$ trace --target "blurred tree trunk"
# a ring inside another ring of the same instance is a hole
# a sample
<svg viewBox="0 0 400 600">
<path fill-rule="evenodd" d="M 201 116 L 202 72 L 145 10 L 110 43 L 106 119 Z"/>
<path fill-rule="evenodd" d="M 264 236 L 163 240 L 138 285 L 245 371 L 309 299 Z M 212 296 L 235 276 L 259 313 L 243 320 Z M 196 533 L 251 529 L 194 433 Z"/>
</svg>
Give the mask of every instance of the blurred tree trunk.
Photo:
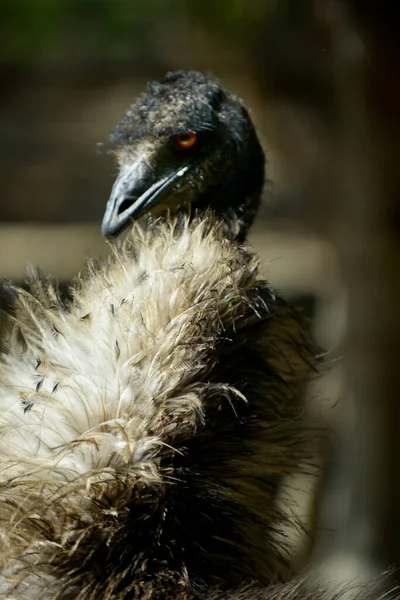
<svg viewBox="0 0 400 600">
<path fill-rule="evenodd" d="M 348 298 L 348 322 L 344 353 L 348 421 L 337 442 L 335 487 L 341 487 L 341 497 L 346 500 L 338 505 L 336 493 L 326 495 L 321 524 L 336 529 L 335 540 L 326 551 L 329 558 L 334 561 L 341 555 L 355 558 L 355 569 L 364 569 L 372 576 L 391 565 L 399 564 L 399 515 L 400 495 L 398 474 L 400 410 L 398 391 L 400 387 L 400 250 L 398 226 L 399 205 L 398 200 L 399 178 L 398 169 L 393 169 L 393 150 L 391 126 L 395 123 L 394 114 L 384 109 L 389 91 L 383 84 L 379 94 L 372 84 L 385 80 L 375 70 L 381 66 L 370 50 L 380 48 L 378 41 L 366 47 L 345 4 L 335 0 L 325 0 L 316 6 L 320 18 L 327 28 L 331 43 L 332 73 L 336 90 L 337 112 L 337 134 L 332 146 L 333 151 L 327 178 L 330 204 L 330 234 L 338 254 Z M 324 218 L 320 210 L 321 202 L 316 201 L 314 210 Z"/>
<path fill-rule="evenodd" d="M 258 50 L 264 49 L 261 78 L 266 88 L 266 96 L 280 106 L 290 105 L 298 123 L 284 123 L 279 134 L 288 138 L 281 143 L 287 154 L 287 174 L 298 169 L 298 154 L 304 155 L 315 133 L 319 149 L 303 170 L 300 189 L 307 219 L 335 245 L 347 294 L 347 328 L 344 348 L 345 390 L 341 401 L 344 419 L 333 446 L 332 467 L 322 502 L 318 527 L 319 543 L 315 555 L 324 574 L 338 582 L 360 576 L 370 579 L 383 569 L 400 563 L 400 488 L 398 470 L 400 454 L 400 404 L 397 397 L 400 387 L 400 226 L 398 147 L 399 86 L 396 70 L 393 9 L 378 1 L 313 0 L 304 4 L 300 19 L 297 4 L 289 1 L 290 12 L 266 23 Z M 313 129 L 309 115 L 318 115 L 319 125 Z M 295 126 L 305 125 L 300 137 Z M 298 149 L 291 156 L 290 148 Z"/>
</svg>

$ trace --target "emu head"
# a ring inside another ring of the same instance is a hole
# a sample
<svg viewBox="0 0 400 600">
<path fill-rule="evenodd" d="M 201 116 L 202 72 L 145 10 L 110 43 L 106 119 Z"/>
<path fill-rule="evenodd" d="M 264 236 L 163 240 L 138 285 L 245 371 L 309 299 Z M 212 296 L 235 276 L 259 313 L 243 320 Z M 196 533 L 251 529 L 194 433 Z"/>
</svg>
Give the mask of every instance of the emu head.
<svg viewBox="0 0 400 600">
<path fill-rule="evenodd" d="M 240 100 L 225 90 L 217 79 L 200 73 L 179 71 L 167 74 L 163 81 L 150 83 L 147 90 L 129 109 L 115 131 L 111 139 L 120 170 L 108 203 L 102 226 L 103 234 L 108 237 L 115 237 L 132 221 L 145 214 L 156 216 L 180 212 L 196 215 L 210 209 L 227 223 L 228 236 L 243 239 L 258 209 L 264 180 L 264 155 L 247 110 Z"/>
</svg>

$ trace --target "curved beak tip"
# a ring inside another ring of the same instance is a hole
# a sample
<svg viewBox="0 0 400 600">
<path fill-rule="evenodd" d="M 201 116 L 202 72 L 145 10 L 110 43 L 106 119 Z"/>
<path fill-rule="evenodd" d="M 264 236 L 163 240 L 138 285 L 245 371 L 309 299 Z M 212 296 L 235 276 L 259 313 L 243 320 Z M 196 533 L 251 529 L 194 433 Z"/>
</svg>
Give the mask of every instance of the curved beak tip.
<svg viewBox="0 0 400 600">
<path fill-rule="evenodd" d="M 172 185 L 177 179 L 183 176 L 194 163 L 192 160 L 190 163 L 168 172 L 154 182 L 153 172 L 149 171 L 147 181 L 142 172 L 140 176 L 134 176 L 135 171 L 132 167 L 119 175 L 114 184 L 103 219 L 101 229 L 103 235 L 108 238 L 114 238 L 124 230 L 130 222 L 135 220 L 151 210 L 155 205 L 162 204 L 168 195 Z"/>
<path fill-rule="evenodd" d="M 115 236 L 112 233 L 112 228 L 110 228 L 109 223 L 104 220 L 103 221 L 101 227 L 101 232 L 103 236 L 107 238 L 111 238 Z"/>
<path fill-rule="evenodd" d="M 115 213 L 115 203 L 110 199 L 108 203 L 107 208 L 102 221 L 101 228 L 102 235 L 108 238 L 112 238 L 116 236 L 121 228 L 123 224 L 119 223 Z"/>
</svg>

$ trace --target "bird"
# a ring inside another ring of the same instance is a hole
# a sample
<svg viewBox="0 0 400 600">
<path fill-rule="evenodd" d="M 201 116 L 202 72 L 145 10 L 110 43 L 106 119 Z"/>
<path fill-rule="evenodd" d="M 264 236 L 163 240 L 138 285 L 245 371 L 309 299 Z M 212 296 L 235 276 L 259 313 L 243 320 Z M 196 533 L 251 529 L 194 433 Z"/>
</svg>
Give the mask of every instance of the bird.
<svg viewBox="0 0 400 600">
<path fill-rule="evenodd" d="M 227 234 L 239 241 L 244 240 L 260 205 L 265 176 L 265 156 L 254 127 L 244 103 L 224 89 L 217 79 L 195 72 L 171 72 L 160 82 L 148 83 L 148 90 L 130 107 L 112 135 L 110 146 L 116 157 L 120 169 L 111 194 L 103 220 L 102 231 L 105 236 L 112 237 L 120 233 L 133 219 L 137 220 L 143 213 L 157 216 L 167 210 L 173 213 L 180 209 L 186 212 L 190 206 L 193 214 L 203 213 L 212 207 L 213 212 L 226 226 Z"/>
<path fill-rule="evenodd" d="M 103 218 L 102 233 L 112 240 L 128 229 L 124 241 L 110 242 L 110 256 L 102 265 L 90 260 L 85 271 L 74 280 L 69 299 L 62 297 L 54 280 L 32 271 L 28 290 L 7 284 L 13 299 L 12 323 L 0 364 L 0 596 L 17 599 L 136 600 L 340 600 L 340 592 L 308 588 L 306 581 L 292 578 L 287 563 L 288 544 L 281 529 L 289 520 L 281 505 L 280 493 L 285 477 L 307 470 L 310 460 L 305 446 L 310 434 L 304 419 L 303 393 L 319 364 L 319 351 L 302 316 L 275 293 L 260 272 L 258 258 L 245 240 L 259 207 L 264 179 L 265 157 L 246 106 L 210 75 L 178 70 L 149 85 L 146 91 L 128 110 L 110 139 L 120 169 Z"/>
</svg>

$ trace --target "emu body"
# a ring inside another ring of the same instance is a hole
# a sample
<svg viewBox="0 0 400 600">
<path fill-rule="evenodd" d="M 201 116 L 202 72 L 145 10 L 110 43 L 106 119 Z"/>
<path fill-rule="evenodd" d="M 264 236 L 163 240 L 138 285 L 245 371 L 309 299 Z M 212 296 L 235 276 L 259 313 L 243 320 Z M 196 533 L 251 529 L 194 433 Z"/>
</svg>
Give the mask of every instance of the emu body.
<svg viewBox="0 0 400 600">
<path fill-rule="evenodd" d="M 300 471 L 306 465 L 303 442 L 310 434 L 304 427 L 299 395 L 315 362 L 315 349 L 302 323 L 258 274 L 257 260 L 247 247 L 226 241 L 222 225 L 209 218 L 189 223 L 155 223 L 147 229 L 137 225 L 105 267 L 94 269 L 75 283 L 72 303 L 64 305 L 52 283 L 33 279 L 31 293 L 16 288 L 14 328 L 0 366 L 0 597 L 22 600 L 162 600 L 326 600 L 367 599 L 367 591 L 357 587 L 329 592 L 326 586 L 311 587 L 299 581 L 271 584 L 286 577 L 279 528 L 285 517 L 276 494 L 283 476 Z"/>
<path fill-rule="evenodd" d="M 15 589 L 16 597 L 40 598 L 43 584 L 58 598 L 155 598 L 192 596 L 197 589 L 231 589 L 253 579 L 265 584 L 280 571 L 280 553 L 275 534 L 281 519 L 275 496 L 281 477 L 300 468 L 302 431 L 299 423 L 297 395 L 307 376 L 314 353 L 304 331 L 297 319 L 258 275 L 257 262 L 247 248 L 226 241 L 221 225 L 206 219 L 190 224 L 159 223 L 145 230 L 135 226 L 121 251 L 116 251 L 110 264 L 77 283 L 72 303 L 65 308 L 53 287 L 34 280 L 32 295 L 17 289 L 15 327 L 0 369 L 0 448 L 2 561 L 4 565 L 3 589 L 14 589 L 13 579 L 22 579 Z"/>
</svg>

